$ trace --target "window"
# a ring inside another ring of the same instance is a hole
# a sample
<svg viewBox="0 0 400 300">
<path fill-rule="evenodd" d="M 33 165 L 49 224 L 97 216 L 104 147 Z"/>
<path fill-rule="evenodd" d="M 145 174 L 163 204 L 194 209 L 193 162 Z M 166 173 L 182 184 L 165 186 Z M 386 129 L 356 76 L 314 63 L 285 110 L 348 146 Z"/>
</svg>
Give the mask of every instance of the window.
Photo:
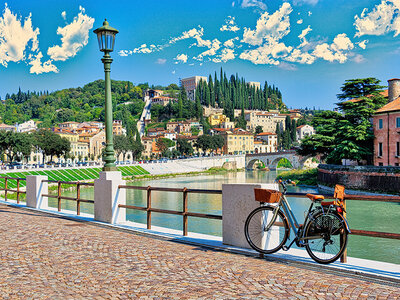
<svg viewBox="0 0 400 300">
<path fill-rule="evenodd" d="M 381 162 L 380 161 L 379 166 L 383 166 L 383 163 Z"/>
<path fill-rule="evenodd" d="M 400 117 L 397 117 L 396 120 L 396 128 L 400 128 Z"/>
<path fill-rule="evenodd" d="M 396 145 L 396 156 L 399 157 L 400 155 L 400 142 L 397 142 Z"/>
<path fill-rule="evenodd" d="M 383 153 L 383 144 L 382 143 L 378 143 L 378 157 L 381 157 Z"/>
<path fill-rule="evenodd" d="M 383 127 L 383 119 L 379 119 L 378 122 L 378 129 L 382 129 Z"/>
</svg>

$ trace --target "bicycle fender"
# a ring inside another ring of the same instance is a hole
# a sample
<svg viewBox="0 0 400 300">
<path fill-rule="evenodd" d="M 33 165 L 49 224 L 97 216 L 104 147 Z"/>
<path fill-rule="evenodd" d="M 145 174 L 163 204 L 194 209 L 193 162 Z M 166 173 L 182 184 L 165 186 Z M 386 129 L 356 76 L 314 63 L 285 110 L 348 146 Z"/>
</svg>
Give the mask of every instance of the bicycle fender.
<svg viewBox="0 0 400 300">
<path fill-rule="evenodd" d="M 351 231 L 349 227 L 348 223 L 346 219 L 343 215 L 339 214 L 337 214 L 342 220 L 344 222 L 346 229 L 349 234 L 351 234 Z"/>
</svg>

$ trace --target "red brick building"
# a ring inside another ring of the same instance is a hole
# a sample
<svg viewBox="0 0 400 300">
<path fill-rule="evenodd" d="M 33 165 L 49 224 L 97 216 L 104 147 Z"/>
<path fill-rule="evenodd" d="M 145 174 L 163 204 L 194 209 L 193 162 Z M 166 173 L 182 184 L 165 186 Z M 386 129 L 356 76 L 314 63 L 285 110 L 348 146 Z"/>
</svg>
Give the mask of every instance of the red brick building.
<svg viewBox="0 0 400 300">
<path fill-rule="evenodd" d="M 374 165 L 379 166 L 400 166 L 400 79 L 388 79 L 389 86 L 388 95 L 388 104 L 377 110 L 373 117 L 373 126 L 375 138 L 374 141 Z"/>
</svg>

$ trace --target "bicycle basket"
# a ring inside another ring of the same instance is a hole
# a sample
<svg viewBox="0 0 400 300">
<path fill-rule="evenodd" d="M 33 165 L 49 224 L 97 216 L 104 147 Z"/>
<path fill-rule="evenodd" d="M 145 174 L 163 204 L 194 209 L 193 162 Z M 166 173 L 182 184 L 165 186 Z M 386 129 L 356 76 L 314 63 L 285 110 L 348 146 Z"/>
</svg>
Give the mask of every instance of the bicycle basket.
<svg viewBox="0 0 400 300">
<path fill-rule="evenodd" d="M 279 202 L 282 193 L 276 190 L 264 189 L 256 188 L 254 189 L 255 195 L 255 200 L 260 202 L 269 203 L 275 203 Z"/>
</svg>

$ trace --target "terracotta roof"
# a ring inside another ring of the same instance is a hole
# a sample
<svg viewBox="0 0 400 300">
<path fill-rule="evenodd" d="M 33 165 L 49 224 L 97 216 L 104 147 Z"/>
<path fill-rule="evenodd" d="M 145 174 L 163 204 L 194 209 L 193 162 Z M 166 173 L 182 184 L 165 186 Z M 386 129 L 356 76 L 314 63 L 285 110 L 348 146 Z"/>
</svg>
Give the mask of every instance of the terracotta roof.
<svg viewBox="0 0 400 300">
<path fill-rule="evenodd" d="M 391 78 L 393 79 L 388 79 L 387 81 L 400 80 L 399 78 Z"/>
<path fill-rule="evenodd" d="M 376 111 L 375 114 L 387 112 L 398 111 L 400 111 L 400 97 L 399 97 L 385 105 Z"/>
<path fill-rule="evenodd" d="M 301 125 L 296 128 L 297 129 L 303 128 L 303 127 L 307 125 L 308 124 L 303 124 L 305 125 Z"/>
<path fill-rule="evenodd" d="M 272 135 L 276 135 L 276 133 L 267 132 L 263 132 L 256 135 L 259 136 L 265 136 Z"/>
</svg>

